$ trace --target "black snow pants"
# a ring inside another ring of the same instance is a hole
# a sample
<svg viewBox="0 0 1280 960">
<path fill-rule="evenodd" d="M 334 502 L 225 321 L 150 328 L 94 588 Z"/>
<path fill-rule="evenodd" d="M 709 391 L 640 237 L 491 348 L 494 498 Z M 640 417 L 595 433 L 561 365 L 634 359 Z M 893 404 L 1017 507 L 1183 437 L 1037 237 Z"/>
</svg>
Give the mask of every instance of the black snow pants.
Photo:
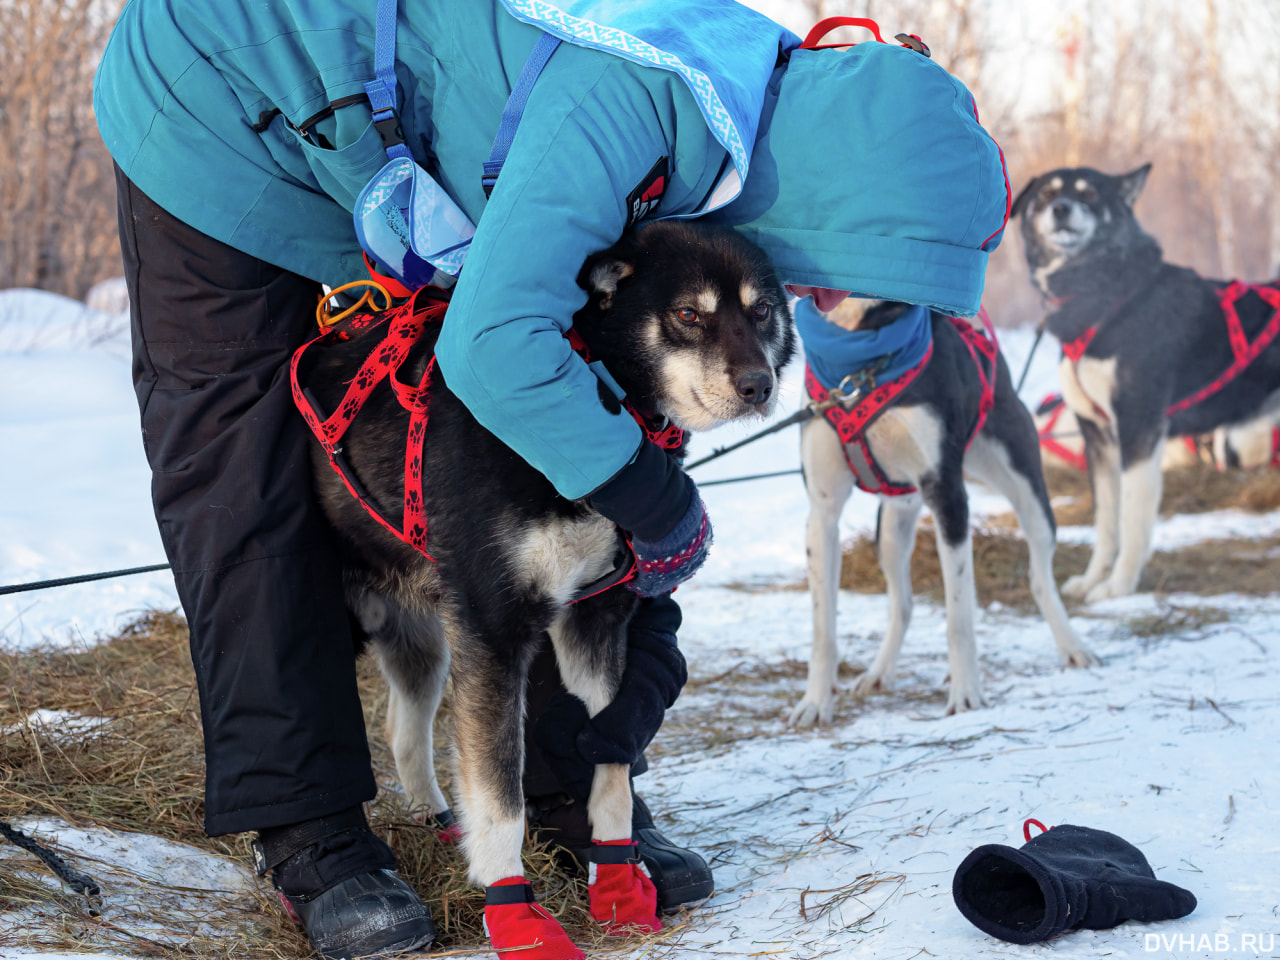
<svg viewBox="0 0 1280 960">
<path fill-rule="evenodd" d="M 116 168 L 120 235 L 131 308 L 133 371 L 157 521 L 188 623 L 202 715 L 206 766 L 205 830 L 211 835 L 257 830 L 329 815 L 370 800 L 376 792 L 356 681 L 354 642 L 343 599 L 340 564 L 335 543 L 313 493 L 307 426 L 293 406 L 288 373 L 289 356 L 310 336 L 321 286 L 202 234 L 161 209 Z M 530 688 L 530 723 L 559 686 L 554 657 L 539 656 Z M 637 619 L 674 633 L 680 612 L 672 599 L 644 603 Z M 532 795 L 553 792 L 555 784 L 531 743 L 526 788 Z"/>
</svg>

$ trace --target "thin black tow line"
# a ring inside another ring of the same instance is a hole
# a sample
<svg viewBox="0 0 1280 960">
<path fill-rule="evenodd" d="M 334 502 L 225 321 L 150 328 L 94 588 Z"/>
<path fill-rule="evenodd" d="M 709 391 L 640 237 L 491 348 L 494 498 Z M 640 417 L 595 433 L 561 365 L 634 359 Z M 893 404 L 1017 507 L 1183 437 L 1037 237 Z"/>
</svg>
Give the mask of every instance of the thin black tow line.
<svg viewBox="0 0 1280 960">
<path fill-rule="evenodd" d="M 91 877 L 73 869 L 59 856 L 51 850 L 5 821 L 0 820 L 0 833 L 16 845 L 38 857 L 61 880 L 86 899 L 90 916 L 98 916 L 101 908 L 101 892 L 99 884 Z"/>
<path fill-rule="evenodd" d="M 6 586 L 0 586 L 0 595 L 4 595 L 107 579 L 129 575 L 160 571 L 170 569 L 170 564 L 156 564 L 154 565 L 47 580 Z"/>
</svg>

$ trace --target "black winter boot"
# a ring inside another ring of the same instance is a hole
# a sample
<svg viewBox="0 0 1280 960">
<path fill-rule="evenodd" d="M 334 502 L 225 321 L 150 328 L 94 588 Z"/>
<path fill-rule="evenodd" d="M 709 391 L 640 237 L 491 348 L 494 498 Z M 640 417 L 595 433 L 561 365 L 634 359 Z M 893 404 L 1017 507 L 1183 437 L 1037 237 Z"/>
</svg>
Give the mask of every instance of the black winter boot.
<svg viewBox="0 0 1280 960">
<path fill-rule="evenodd" d="M 286 911 L 302 924 L 314 948 L 324 960 L 350 960 L 357 957 L 389 957 L 430 944 L 436 934 L 428 909 L 411 887 L 396 875 L 397 864 L 389 847 L 371 832 L 361 808 L 356 807 L 341 813 L 289 826 L 261 831 L 253 846 L 259 876 L 270 872 Z"/>
<path fill-rule="evenodd" d="M 1042 832 L 1019 849 L 997 844 L 984 845 L 971 852 L 958 867 L 953 880 L 953 897 L 962 914 L 983 932 L 1011 943 L 1032 944 L 1078 928 L 1107 929 L 1129 920 L 1148 922 L 1184 917 L 1197 907 L 1193 893 L 1157 878 L 1140 850 L 1120 837 L 1100 830 L 1064 824 Z"/>
<path fill-rule="evenodd" d="M 637 844 L 637 851 L 657 891 L 659 912 L 672 913 L 683 905 L 695 903 L 708 898 L 715 889 L 712 871 L 700 855 L 669 840 L 656 828 L 649 808 L 632 789 L 632 838 Z M 592 843 L 586 804 L 564 794 L 529 799 L 528 809 L 531 831 L 536 839 L 553 843 L 564 853 L 566 862 L 585 872 Z"/>
</svg>

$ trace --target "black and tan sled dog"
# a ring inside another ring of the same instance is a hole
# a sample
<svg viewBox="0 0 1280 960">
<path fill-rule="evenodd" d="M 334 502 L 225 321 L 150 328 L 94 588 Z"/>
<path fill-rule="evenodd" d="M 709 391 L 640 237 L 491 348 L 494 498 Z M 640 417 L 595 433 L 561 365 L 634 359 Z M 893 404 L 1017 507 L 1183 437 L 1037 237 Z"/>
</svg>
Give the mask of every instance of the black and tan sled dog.
<svg viewBox="0 0 1280 960">
<path fill-rule="evenodd" d="M 944 581 L 949 667 L 948 714 L 985 705 L 975 643 L 975 587 L 970 516 L 964 476 L 972 476 L 1003 494 L 1013 507 L 1030 549 L 1030 590 L 1051 631 L 1062 664 L 1081 668 L 1098 662 L 1073 631 L 1052 574 L 1056 527 L 1042 473 L 1038 437 L 1032 416 L 1018 398 L 991 330 L 982 333 L 973 322 L 930 312 L 916 321 L 931 327 L 931 348 L 915 367 L 808 421 L 801 430 L 801 457 L 810 509 L 805 538 L 815 631 L 806 692 L 788 718 L 796 726 L 832 721 L 837 673 L 836 610 L 841 565 L 838 520 L 855 485 L 880 496 L 876 535 L 878 558 L 887 584 L 890 609 L 888 628 L 872 665 L 857 679 L 852 692 L 859 697 L 888 690 L 913 608 L 910 563 L 920 511 L 926 504 L 934 515 L 937 546 Z M 839 346 L 841 327 L 851 335 L 880 333 L 909 319 L 905 305 L 850 297 L 825 317 L 833 348 Z M 805 370 L 810 400 L 820 400 L 825 393 L 812 368 Z M 881 358 L 869 357 L 872 367 L 849 371 L 855 377 L 878 365 Z"/>
<path fill-rule="evenodd" d="M 1218 427 L 1240 424 L 1280 409 L 1280 294 L 1276 282 L 1264 285 L 1205 279 L 1191 269 L 1166 263 L 1159 244 L 1139 224 L 1132 210 L 1150 171 L 1149 164 L 1121 176 L 1111 176 L 1090 168 L 1058 169 L 1034 178 L 1014 200 L 1031 277 L 1047 304 L 1047 328 L 1062 344 L 1060 376 L 1064 399 L 1080 424 L 1094 497 L 1096 544 L 1086 571 L 1066 582 L 1063 593 L 1091 602 L 1134 593 L 1149 555 L 1162 487 L 1161 461 L 1166 438 L 1212 433 Z"/>
<path fill-rule="evenodd" d="M 564 683 L 595 714 L 611 701 L 624 666 L 626 626 L 638 599 L 625 587 L 600 588 L 631 567 L 623 531 L 584 504 L 563 499 L 546 479 L 478 423 L 434 371 L 424 429 L 405 425 L 407 415 L 386 380 L 376 388 L 334 449 L 341 478 L 317 444 L 316 467 L 320 498 L 343 546 L 349 608 L 371 644 L 390 689 L 388 728 L 400 780 L 413 806 L 434 815 L 448 808 L 433 768 L 432 723 L 448 676 L 453 680 L 455 796 L 471 880 L 485 886 L 520 874 L 526 809 L 522 789 L 526 671 L 537 649 L 550 637 Z M 792 354 L 794 337 L 785 295 L 763 253 L 733 232 L 667 221 L 652 224 L 588 260 L 577 279 L 589 298 L 573 326 L 594 361 L 601 361 L 643 420 L 700 430 L 737 418 L 766 416 L 775 404 L 777 375 Z M 321 349 L 299 377 L 313 411 L 342 411 L 348 390 L 363 383 L 356 371 L 371 351 L 360 336 Z M 594 839 L 614 841 L 631 837 L 631 799 L 627 765 L 598 765 L 588 807 Z M 430 362 L 437 328 L 429 323 L 394 377 L 401 386 L 419 383 Z M 422 445 L 420 471 L 406 470 L 406 431 Z M 384 515 L 376 523 L 348 487 Z M 618 411 L 618 400 L 602 385 L 602 403 Z M 402 511 L 417 514 L 422 518 L 402 523 Z"/>
</svg>

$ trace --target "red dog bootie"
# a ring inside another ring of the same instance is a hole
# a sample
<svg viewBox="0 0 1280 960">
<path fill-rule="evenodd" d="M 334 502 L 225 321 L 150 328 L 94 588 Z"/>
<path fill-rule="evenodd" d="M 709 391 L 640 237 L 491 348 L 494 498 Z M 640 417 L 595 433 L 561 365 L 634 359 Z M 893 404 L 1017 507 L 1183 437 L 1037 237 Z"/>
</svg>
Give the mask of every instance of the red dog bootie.
<svg viewBox="0 0 1280 960">
<path fill-rule="evenodd" d="M 486 887 L 486 902 L 484 914 L 484 926 L 492 947 L 499 955 L 528 960 L 583 960 L 585 954 L 574 945 L 558 922 L 535 902 L 530 884 L 521 876 L 511 876 Z"/>
<path fill-rule="evenodd" d="M 629 838 L 615 841 L 594 841 L 589 854 L 589 893 L 591 915 L 613 935 L 625 935 L 631 932 L 656 932 L 663 927 L 657 916 L 657 892 L 639 856 L 637 843 Z"/>
</svg>

